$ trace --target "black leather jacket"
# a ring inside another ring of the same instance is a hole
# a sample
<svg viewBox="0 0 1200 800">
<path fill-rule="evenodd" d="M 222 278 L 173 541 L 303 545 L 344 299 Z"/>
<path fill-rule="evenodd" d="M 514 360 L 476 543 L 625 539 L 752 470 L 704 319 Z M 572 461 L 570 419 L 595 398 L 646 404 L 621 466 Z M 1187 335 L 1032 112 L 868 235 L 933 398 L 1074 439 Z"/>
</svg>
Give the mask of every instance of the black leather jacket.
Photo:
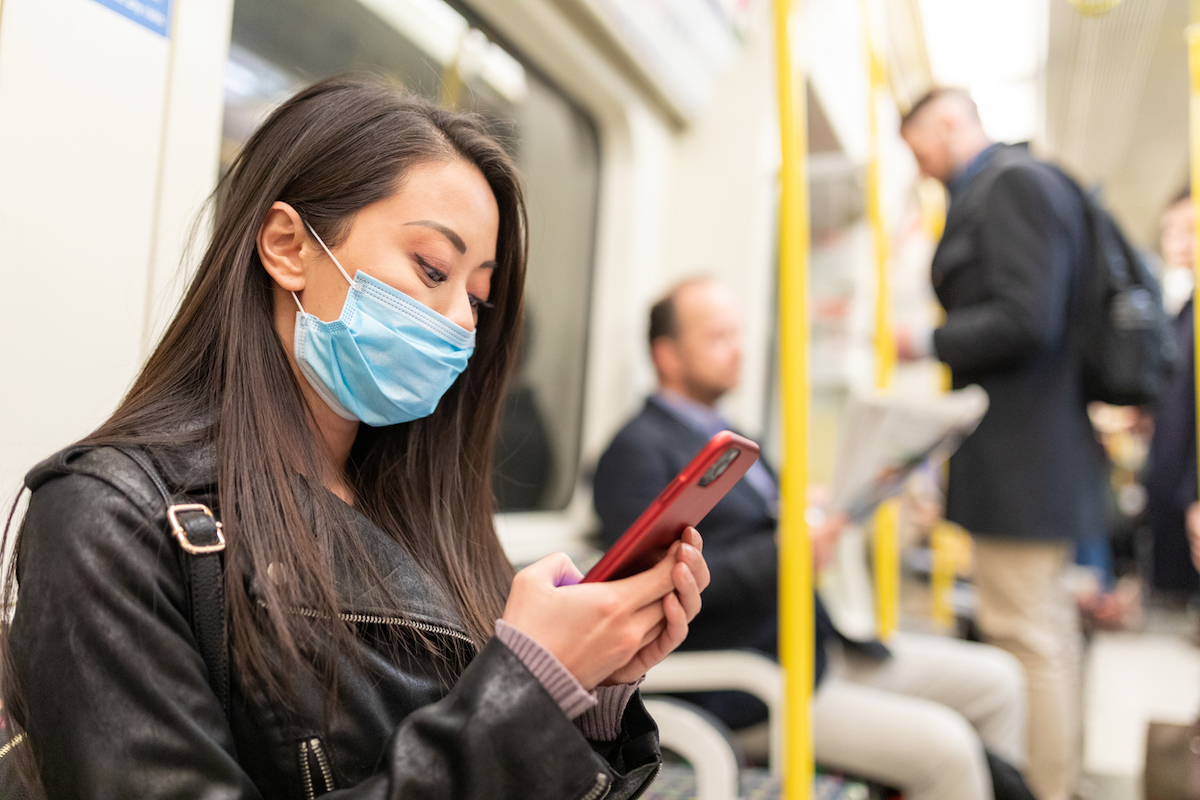
<svg viewBox="0 0 1200 800">
<path fill-rule="evenodd" d="M 295 708 L 284 709 L 232 674 L 232 711 L 227 719 L 211 687 L 189 623 L 186 591 L 178 547 L 167 531 L 162 502 L 146 475 L 125 455 L 111 448 L 73 448 L 44 461 L 25 477 L 32 494 L 19 550 L 20 595 L 10 635 L 16 670 L 28 711 L 23 719 L 49 798 L 311 798 L 332 791 L 331 798 L 540 798 L 592 800 L 638 797 L 656 774 L 660 760 L 656 728 L 636 695 L 625 712 L 620 738 L 612 742 L 588 742 L 512 652 L 493 638 L 459 676 L 439 676 L 438 665 L 418 648 L 406 656 L 387 655 L 368 640 L 371 624 L 359 626 L 358 652 L 338 663 L 336 707 L 326 716 L 321 685 L 298 685 Z M 466 635 L 453 607 L 400 545 L 359 515 L 359 525 L 394 593 L 404 601 L 407 620 L 377 618 L 377 626 L 423 624 L 427 633 L 463 642 Z M 200 453 L 183 456 L 151 452 L 170 488 L 215 508 L 213 458 Z M 345 612 L 371 616 L 373 608 L 356 606 L 353 584 L 339 587 Z"/>
</svg>

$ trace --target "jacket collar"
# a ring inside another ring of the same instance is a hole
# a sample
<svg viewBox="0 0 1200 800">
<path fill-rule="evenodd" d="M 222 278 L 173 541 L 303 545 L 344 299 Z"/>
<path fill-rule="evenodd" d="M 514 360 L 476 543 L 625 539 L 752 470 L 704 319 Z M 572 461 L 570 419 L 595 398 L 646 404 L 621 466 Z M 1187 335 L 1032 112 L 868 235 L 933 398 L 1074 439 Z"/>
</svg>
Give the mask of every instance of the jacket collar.
<svg viewBox="0 0 1200 800">
<path fill-rule="evenodd" d="M 692 438 L 703 444 L 707 439 L 701 432 L 681 416 L 679 412 L 668 405 L 656 394 L 648 397 L 645 404 L 644 412 L 669 420 L 671 424 L 684 431 Z"/>
<path fill-rule="evenodd" d="M 1027 142 L 1008 144 L 998 142 L 990 145 L 980 152 L 969 162 L 961 168 L 947 184 L 951 205 L 961 198 L 975 182 L 976 178 L 985 172 L 993 165 L 1003 166 L 1032 158 Z"/>
</svg>

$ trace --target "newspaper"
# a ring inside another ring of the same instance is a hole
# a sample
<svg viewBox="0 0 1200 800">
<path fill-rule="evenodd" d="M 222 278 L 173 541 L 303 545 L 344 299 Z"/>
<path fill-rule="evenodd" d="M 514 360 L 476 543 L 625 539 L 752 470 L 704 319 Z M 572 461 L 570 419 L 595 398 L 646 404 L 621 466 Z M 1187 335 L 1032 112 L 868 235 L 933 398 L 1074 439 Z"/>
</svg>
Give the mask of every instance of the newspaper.
<svg viewBox="0 0 1200 800">
<path fill-rule="evenodd" d="M 988 396 L 980 386 L 972 386 L 933 398 L 903 398 L 881 395 L 852 395 L 848 404 L 835 465 L 830 504 L 833 511 L 845 513 L 851 523 L 861 522 L 870 516 L 881 502 L 900 493 L 907 478 L 924 464 L 944 461 L 975 429 L 988 409 Z"/>
</svg>

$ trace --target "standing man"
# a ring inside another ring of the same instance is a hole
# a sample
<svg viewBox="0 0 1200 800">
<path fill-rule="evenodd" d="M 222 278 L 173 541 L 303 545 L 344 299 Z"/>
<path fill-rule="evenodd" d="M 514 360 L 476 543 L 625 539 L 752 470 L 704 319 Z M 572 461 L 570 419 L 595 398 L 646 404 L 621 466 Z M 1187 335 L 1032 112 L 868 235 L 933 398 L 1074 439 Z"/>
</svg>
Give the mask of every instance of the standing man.
<svg viewBox="0 0 1200 800">
<path fill-rule="evenodd" d="M 903 118 L 900 131 L 924 174 L 942 181 L 951 196 L 944 234 L 933 259 L 932 284 L 946 314 L 944 324 L 927 337 L 899 331 L 896 340 L 901 359 L 934 356 L 951 367 L 955 389 L 976 383 L 988 391 L 991 406 L 977 430 L 950 459 L 947 516 L 974 535 L 978 625 L 988 641 L 1013 653 L 1024 666 L 1028 690 L 1028 781 L 1040 800 L 1069 800 L 1076 786 L 1080 756 L 1080 636 L 1076 606 L 1063 581 L 1078 539 L 1104 529 L 1104 460 L 1087 414 L 1080 368 L 1072 349 L 1071 291 L 1088 262 L 1087 232 L 1081 200 L 1071 182 L 1056 169 L 1033 158 L 1025 147 L 993 143 L 983 129 L 975 105 L 964 90 L 942 89 L 930 92 Z"/>
</svg>

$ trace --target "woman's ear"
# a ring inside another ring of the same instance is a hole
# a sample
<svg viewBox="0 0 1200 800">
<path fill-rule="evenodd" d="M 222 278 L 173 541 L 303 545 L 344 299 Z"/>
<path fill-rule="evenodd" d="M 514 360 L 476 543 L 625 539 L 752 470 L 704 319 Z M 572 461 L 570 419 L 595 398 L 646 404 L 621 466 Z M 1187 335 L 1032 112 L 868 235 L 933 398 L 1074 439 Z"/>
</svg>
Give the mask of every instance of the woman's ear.
<svg viewBox="0 0 1200 800">
<path fill-rule="evenodd" d="M 304 223 L 293 207 L 286 203 L 278 201 L 273 203 L 265 217 L 256 239 L 257 249 L 261 262 L 268 273 L 281 288 L 290 292 L 301 292 L 306 286 L 306 270 L 303 250 L 308 241 L 308 235 Z"/>
</svg>

